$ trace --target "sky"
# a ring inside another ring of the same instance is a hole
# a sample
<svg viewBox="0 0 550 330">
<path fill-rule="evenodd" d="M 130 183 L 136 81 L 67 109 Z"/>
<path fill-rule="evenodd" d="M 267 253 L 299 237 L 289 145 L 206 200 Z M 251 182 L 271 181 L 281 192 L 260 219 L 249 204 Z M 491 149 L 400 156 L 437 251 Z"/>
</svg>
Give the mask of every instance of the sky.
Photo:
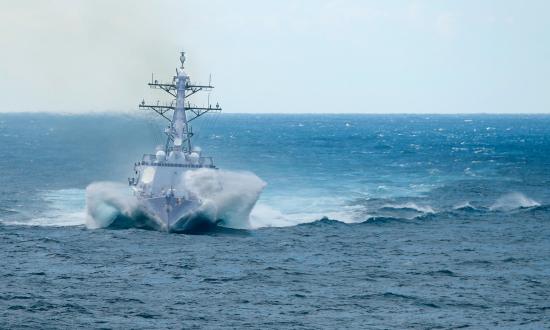
<svg viewBox="0 0 550 330">
<path fill-rule="evenodd" d="M 179 0 L 175 1 L 37 0 L 0 0 L 0 112 L 48 112 L 81 113 L 138 111 L 137 104 L 144 98 L 148 101 L 164 98 L 147 87 L 153 71 L 159 81 L 170 81 L 178 64 L 179 50 L 187 51 L 186 69 L 193 81 L 206 83 L 210 74 L 216 88 L 210 97 L 230 113 L 550 113 L 550 0 L 505 1 L 475 0 L 451 1 L 443 0 L 421 1 L 390 0 L 384 1 L 354 0 Z M 195 103 L 205 102 L 202 96 Z"/>
</svg>

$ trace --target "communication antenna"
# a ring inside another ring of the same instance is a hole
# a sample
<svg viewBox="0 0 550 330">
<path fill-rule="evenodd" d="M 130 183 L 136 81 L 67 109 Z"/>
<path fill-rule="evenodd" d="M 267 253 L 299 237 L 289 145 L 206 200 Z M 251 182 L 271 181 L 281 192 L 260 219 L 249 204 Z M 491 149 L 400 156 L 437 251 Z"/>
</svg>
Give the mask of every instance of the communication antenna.
<svg viewBox="0 0 550 330">
<path fill-rule="evenodd" d="M 211 108 L 210 102 L 211 90 L 212 89 L 208 90 L 208 94 L 207 96 L 208 98 L 207 103 L 209 108 Z M 211 83 L 212 78 L 212 74 L 210 72 L 209 77 L 209 79 L 208 86 L 212 86 Z"/>
<path fill-rule="evenodd" d="M 148 84 L 151 88 L 160 89 L 172 96 L 172 100 L 160 102 L 158 99 L 156 103 L 146 104 L 143 99 L 139 105 L 139 108 L 145 110 L 152 110 L 165 119 L 170 123 L 167 134 L 168 138 L 165 148 L 167 151 L 176 150 L 180 147 L 173 144 L 172 127 L 176 112 L 182 112 L 186 114 L 184 118 L 185 124 L 184 130 L 178 133 L 188 142 L 188 149 L 191 150 L 191 137 L 193 135 L 188 123 L 208 113 L 215 112 L 219 113 L 222 110 L 218 103 L 214 106 L 210 103 L 211 91 L 214 87 L 212 85 L 212 76 L 210 73 L 208 85 L 195 84 L 189 81 L 187 76 L 184 72 L 184 66 L 186 62 L 186 56 L 185 52 L 180 52 L 180 67 L 176 67 L 176 74 L 170 83 L 164 83 L 160 82 L 154 78 L 154 73 L 151 74 L 152 83 Z M 200 106 L 191 103 L 189 98 L 200 91 L 204 91 L 208 92 L 208 105 Z M 186 78 L 185 86 L 178 86 L 178 79 L 180 75 Z M 179 106 L 175 99 L 179 98 L 184 99 Z"/>
</svg>

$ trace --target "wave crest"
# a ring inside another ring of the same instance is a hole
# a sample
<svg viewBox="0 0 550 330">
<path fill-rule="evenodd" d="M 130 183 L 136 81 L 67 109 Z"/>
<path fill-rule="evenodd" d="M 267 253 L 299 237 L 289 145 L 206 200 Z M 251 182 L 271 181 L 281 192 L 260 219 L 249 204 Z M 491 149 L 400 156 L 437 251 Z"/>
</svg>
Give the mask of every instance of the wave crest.
<svg viewBox="0 0 550 330">
<path fill-rule="evenodd" d="M 541 204 L 529 198 L 523 194 L 518 192 L 512 192 L 514 193 L 509 193 L 502 196 L 495 201 L 489 208 L 490 211 L 511 211 L 516 209 L 536 207 L 540 206 Z"/>
<path fill-rule="evenodd" d="M 86 226 L 90 229 L 106 228 L 112 225 L 115 220 L 119 217 L 125 217 L 129 219 L 133 219 L 137 217 L 138 203 L 136 197 L 131 194 L 127 186 L 120 183 L 112 182 L 96 182 L 89 185 L 86 189 Z"/>
<path fill-rule="evenodd" d="M 240 172 L 206 169 L 201 169 L 193 171 L 188 171 L 185 176 L 184 181 L 185 187 L 201 199 L 203 203 L 199 211 L 204 216 L 215 221 L 222 219 L 221 226 L 237 229 L 249 229 L 251 226 L 249 217 L 251 212 L 266 184 L 262 179 L 250 172 Z"/>
</svg>

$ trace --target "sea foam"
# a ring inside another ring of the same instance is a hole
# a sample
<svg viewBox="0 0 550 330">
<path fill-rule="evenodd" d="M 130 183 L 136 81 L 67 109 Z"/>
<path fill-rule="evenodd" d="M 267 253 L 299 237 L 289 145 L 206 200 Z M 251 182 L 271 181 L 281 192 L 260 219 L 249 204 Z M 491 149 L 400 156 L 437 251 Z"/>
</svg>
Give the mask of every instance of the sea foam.
<svg viewBox="0 0 550 330">
<path fill-rule="evenodd" d="M 247 229 L 251 228 L 250 219 L 250 214 L 260 195 L 266 184 L 262 179 L 250 172 L 238 172 L 221 170 L 203 169 L 186 172 L 183 183 L 185 187 L 201 199 L 203 203 L 199 211 L 204 215 L 213 220 L 222 219 L 222 226 L 238 229 Z"/>
<path fill-rule="evenodd" d="M 86 210 L 87 214 L 86 221 L 86 226 L 91 229 L 104 228 L 109 227 L 118 216 L 123 216 L 131 219 L 136 217 L 138 203 L 136 197 L 132 195 L 127 185 L 115 182 L 96 182 L 89 185 L 86 189 Z"/>
<path fill-rule="evenodd" d="M 196 212 L 214 223 L 221 219 L 221 226 L 239 229 L 246 229 L 251 228 L 249 219 L 250 213 L 266 183 L 251 172 L 239 172 L 205 169 L 199 169 L 191 171 L 187 171 L 180 185 L 194 194 L 202 201 L 202 205 Z M 136 227 L 143 227 L 138 222 L 143 222 L 143 215 L 138 206 L 138 199 L 132 195 L 130 189 L 125 185 L 113 182 L 97 182 L 89 185 L 86 190 L 86 207 L 87 213 L 86 226 L 91 229 L 110 227 L 116 219 L 124 219 L 126 227 L 131 226 L 128 222 L 134 221 Z"/>
<path fill-rule="evenodd" d="M 509 211 L 522 208 L 527 208 L 539 206 L 541 204 L 533 200 L 521 193 L 517 192 L 512 192 L 514 193 L 509 193 L 502 196 L 496 200 L 494 204 L 489 207 L 489 210 L 494 211 Z"/>
</svg>

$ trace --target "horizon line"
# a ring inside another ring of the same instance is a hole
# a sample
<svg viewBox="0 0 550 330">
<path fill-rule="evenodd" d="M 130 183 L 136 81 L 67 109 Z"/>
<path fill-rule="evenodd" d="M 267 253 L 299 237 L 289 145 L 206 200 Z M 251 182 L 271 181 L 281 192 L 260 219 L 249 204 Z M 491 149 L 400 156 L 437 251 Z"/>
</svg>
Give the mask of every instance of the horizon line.
<svg viewBox="0 0 550 330">
<path fill-rule="evenodd" d="M 368 115 L 448 115 L 450 116 L 455 115 L 531 115 L 550 115 L 550 111 L 548 112 L 528 112 L 524 113 L 514 112 L 458 112 L 448 113 L 426 112 L 390 112 L 386 113 L 382 112 L 370 112 L 366 113 L 362 112 L 344 112 L 340 113 L 334 112 L 257 112 L 222 112 L 218 115 Z M 145 115 L 145 112 L 135 111 L 96 111 L 82 112 L 60 111 L 18 111 L 8 112 L 0 111 L 0 115 L 19 114 L 26 114 L 30 115 L 34 114 L 43 115 L 111 115 L 134 115 L 138 116 Z"/>
</svg>

